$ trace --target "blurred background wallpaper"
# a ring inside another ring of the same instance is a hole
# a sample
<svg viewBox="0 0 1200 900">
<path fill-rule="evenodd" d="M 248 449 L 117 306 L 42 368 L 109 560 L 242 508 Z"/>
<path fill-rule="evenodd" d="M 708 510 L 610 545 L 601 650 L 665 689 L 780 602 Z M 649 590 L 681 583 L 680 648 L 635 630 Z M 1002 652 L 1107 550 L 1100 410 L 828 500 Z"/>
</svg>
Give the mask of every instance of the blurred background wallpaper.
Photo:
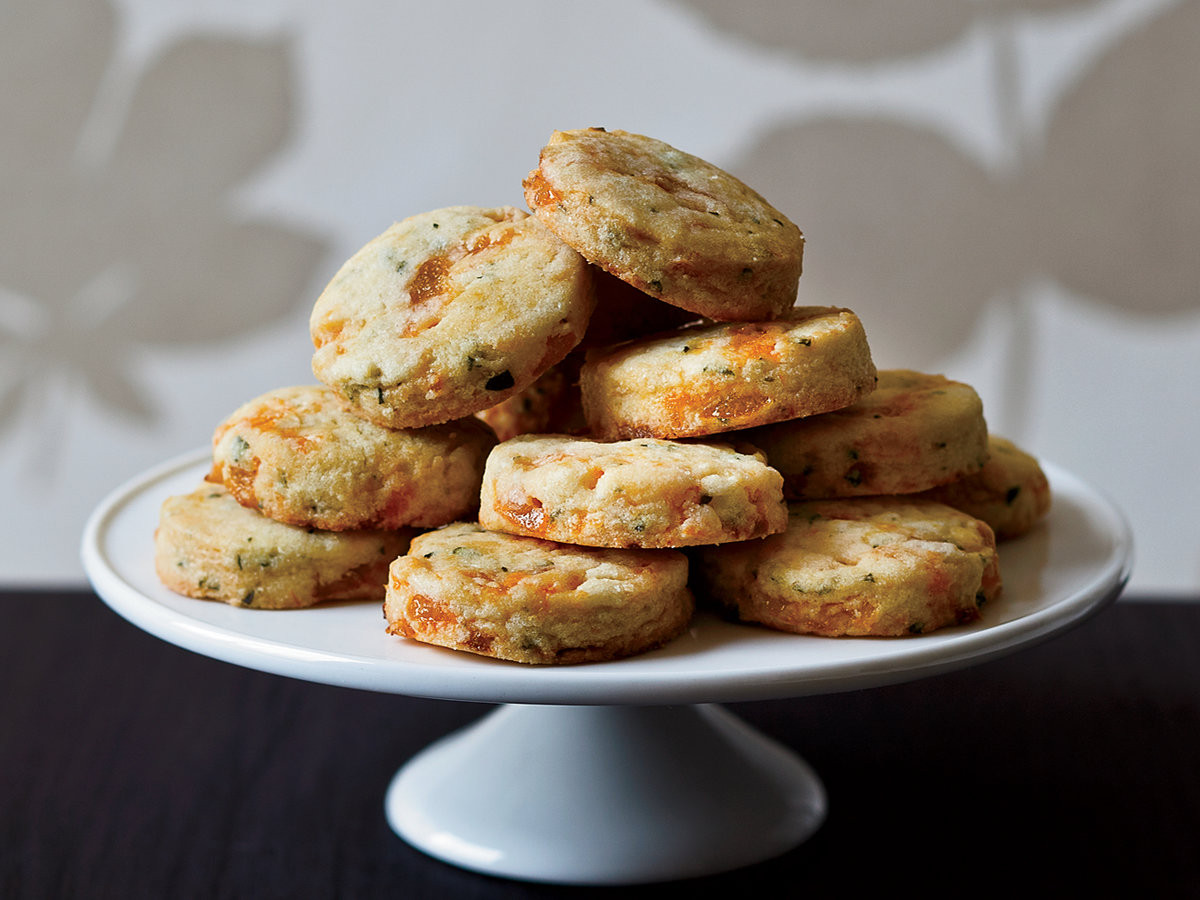
<svg viewBox="0 0 1200 900">
<path fill-rule="evenodd" d="M 398 218 L 451 204 L 524 205 L 520 184 L 552 130 L 598 125 L 650 134 L 725 167 L 761 192 L 800 226 L 808 239 L 800 302 L 851 307 L 863 319 L 878 366 L 922 369 L 972 383 L 982 396 L 990 428 L 1108 492 L 1133 522 L 1138 550 L 1130 596 L 1188 596 L 1200 589 L 1200 412 L 1200 0 L 665 0 L 382 3 L 364 0 L 1 0 L 0 16 L 0 484 L 4 491 L 0 581 L 6 587 L 84 585 L 77 544 L 88 513 L 114 487 L 150 466 L 208 443 L 214 426 L 241 403 L 273 387 L 312 382 L 307 317 L 317 294 L 345 258 Z"/>
</svg>

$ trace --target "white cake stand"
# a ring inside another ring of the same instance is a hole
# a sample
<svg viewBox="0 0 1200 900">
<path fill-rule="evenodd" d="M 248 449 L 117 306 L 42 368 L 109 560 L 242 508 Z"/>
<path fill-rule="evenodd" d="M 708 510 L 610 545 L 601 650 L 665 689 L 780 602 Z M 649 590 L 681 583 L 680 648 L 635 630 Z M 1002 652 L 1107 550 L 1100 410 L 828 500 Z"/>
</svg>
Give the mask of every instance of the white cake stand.
<svg viewBox="0 0 1200 900">
<path fill-rule="evenodd" d="M 565 667 L 529 667 L 436 648 L 387 635 L 377 603 L 340 603 L 293 611 L 256 611 L 181 597 L 163 589 L 154 574 L 152 537 L 162 499 L 194 489 L 210 466 L 207 452 L 198 452 L 157 467 L 116 490 L 97 507 L 85 529 L 81 557 L 95 590 L 112 609 L 135 625 L 178 646 L 230 663 L 320 683 L 421 697 L 500 704 L 479 721 L 431 745 L 399 769 L 384 799 L 389 823 L 402 838 L 431 855 L 464 868 L 522 880 L 580 884 L 639 884 L 711 874 L 772 858 L 800 844 L 819 827 L 826 813 L 826 796 L 818 776 L 796 754 L 754 730 L 719 704 L 827 693 L 883 685 L 953 670 L 1010 652 L 1069 629 L 1116 598 L 1129 577 L 1133 545 L 1127 521 L 1107 499 L 1066 471 L 1046 464 L 1055 499 L 1051 515 L 1034 532 L 1001 546 L 1004 595 L 974 624 L 903 639 L 826 639 L 783 634 L 699 614 L 687 634 L 658 651 L 616 662 Z"/>
</svg>

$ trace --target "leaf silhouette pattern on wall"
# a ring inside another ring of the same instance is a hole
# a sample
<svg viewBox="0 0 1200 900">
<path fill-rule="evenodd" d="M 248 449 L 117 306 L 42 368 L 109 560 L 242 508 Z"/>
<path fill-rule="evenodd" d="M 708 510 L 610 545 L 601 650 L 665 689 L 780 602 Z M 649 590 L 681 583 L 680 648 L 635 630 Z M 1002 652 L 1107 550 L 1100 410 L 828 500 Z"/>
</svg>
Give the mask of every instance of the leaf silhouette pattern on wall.
<svg viewBox="0 0 1200 900">
<path fill-rule="evenodd" d="M 1186 0 L 1126 35 L 1067 93 L 1050 123 L 1041 156 L 1033 162 L 1022 184 L 1021 208 L 1036 221 L 1034 259 L 1038 268 L 1092 301 L 1119 310 L 1158 317 L 1192 313 L 1200 308 L 1200 255 L 1195 248 L 1200 223 L 1200 1 Z"/>
<path fill-rule="evenodd" d="M 741 0 L 735 4 L 724 0 L 672 0 L 679 5 L 688 8 L 722 32 L 738 35 L 762 47 L 796 55 L 807 60 L 862 64 L 890 61 L 934 51 L 961 38 L 969 29 L 992 19 L 1059 12 L 1064 10 L 1096 5 L 1096 0 L 904 0 Z"/>
<path fill-rule="evenodd" d="M 233 193 L 283 148 L 293 120 L 292 75 L 288 43 L 212 36 L 190 38 L 168 47 L 140 73 L 125 102 L 100 111 L 116 119 L 113 139 L 98 158 L 81 158 L 81 142 L 117 49 L 115 13 L 107 4 L 90 0 L 50 4 L 22 0 L 6 4 L 0 26 L 0 78 L 21 88 L 0 93 L 0 236 L 0 422 L 9 437 L 15 425 L 41 418 L 40 445 L 63 425 L 55 420 L 53 383 L 74 394 L 82 391 L 108 411 L 147 421 L 156 415 L 147 390 L 139 384 L 131 363 L 139 346 L 175 346 L 251 335 L 311 301 L 303 295 L 327 247 L 323 238 L 275 221 L 258 220 L 237 211 Z"/>
<path fill-rule="evenodd" d="M 1016 409 L 1026 408 L 1036 323 L 1029 287 L 1044 281 L 1072 291 L 1081 301 L 1142 318 L 1190 314 L 1200 308 L 1200 255 L 1191 247 L 1200 228 L 1200 106 L 1193 94 L 1200 81 L 1200 3 L 1189 0 L 1169 7 L 1130 30 L 1083 69 L 1057 101 L 1041 135 L 1003 106 L 1021 73 L 1003 65 L 996 70 L 994 92 L 1014 164 L 991 169 L 937 132 L 897 119 L 824 116 L 781 123 L 767 130 L 734 165 L 806 230 L 807 243 L 801 302 L 842 304 L 859 311 L 889 365 L 904 365 L 912 358 L 940 358 L 967 345 L 991 304 L 1003 304 L 1006 334 L 989 336 L 1004 341 L 1007 387 Z M 819 7 L 833 16 L 831 4 L 800 3 L 776 14 L 795 16 L 789 33 L 800 33 L 802 8 Z M 1002 11 L 1063 4 L 941 4 Z M 872 54 L 887 53 L 886 41 L 876 34 Z M 994 38 L 1000 44 L 1010 37 L 1000 21 Z M 789 31 L 776 21 L 773 42 Z"/>
</svg>

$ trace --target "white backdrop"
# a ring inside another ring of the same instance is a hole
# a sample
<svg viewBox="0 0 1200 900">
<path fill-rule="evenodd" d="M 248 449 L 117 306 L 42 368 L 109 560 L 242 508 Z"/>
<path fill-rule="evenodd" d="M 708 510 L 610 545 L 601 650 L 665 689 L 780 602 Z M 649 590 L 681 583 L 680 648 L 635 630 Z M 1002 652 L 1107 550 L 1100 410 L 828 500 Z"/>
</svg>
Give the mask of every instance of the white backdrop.
<svg viewBox="0 0 1200 900">
<path fill-rule="evenodd" d="M 55 5 L 22 0 L 6 7 L 0 38 L 0 106 L 13 126 L 0 141 L 4 203 L 0 210 L 0 470 L 6 501 L 0 577 L 17 586 L 82 583 L 76 548 L 86 514 L 112 487 L 152 464 L 207 443 L 215 424 L 241 402 L 277 385 L 312 382 L 306 317 L 319 289 L 348 255 L 399 217 L 454 204 L 523 205 L 520 183 L 552 129 L 600 125 L 650 134 L 727 167 L 776 203 L 809 237 L 801 301 L 849 306 L 863 317 L 878 365 L 933 370 L 973 384 L 983 397 L 990 427 L 1108 491 L 1133 521 L 1138 545 L 1131 596 L 1195 594 L 1200 582 L 1200 543 L 1182 511 L 1200 508 L 1200 426 L 1191 389 L 1200 382 L 1200 271 L 1192 258 L 1200 221 L 1199 4 L 1190 0 L 1084 0 L 738 3 L 655 0 L 584 4 L 531 0 L 495 4 L 208 0 L 77 0 Z"/>
</svg>

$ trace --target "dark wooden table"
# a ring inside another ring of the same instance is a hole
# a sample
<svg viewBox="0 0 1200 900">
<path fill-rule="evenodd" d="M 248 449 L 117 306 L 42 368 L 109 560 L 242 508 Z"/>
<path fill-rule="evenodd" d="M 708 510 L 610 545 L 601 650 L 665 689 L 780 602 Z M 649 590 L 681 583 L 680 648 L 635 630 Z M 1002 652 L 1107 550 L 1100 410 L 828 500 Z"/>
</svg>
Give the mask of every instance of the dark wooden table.
<svg viewBox="0 0 1200 900">
<path fill-rule="evenodd" d="M 925 896 L 1200 897 L 1200 604 L 1123 599 L 1066 635 L 969 669 L 894 686 L 802 699 L 729 705 L 732 711 L 801 754 L 820 773 L 829 794 L 830 815 L 814 838 L 778 859 L 738 871 L 690 882 L 617 889 L 556 887 L 496 879 L 457 869 L 414 851 L 391 831 L 383 815 L 382 796 L 397 766 L 436 738 L 483 715 L 490 707 L 401 697 L 305 683 L 217 662 L 149 637 L 111 612 L 91 593 L 0 594 L 3 654 L 0 682 L 0 895 L 4 898 L 434 898 L 591 896 L 694 896 L 697 890 L 762 889 L 780 878 L 788 895 L 853 897 L 913 890 Z"/>
</svg>

